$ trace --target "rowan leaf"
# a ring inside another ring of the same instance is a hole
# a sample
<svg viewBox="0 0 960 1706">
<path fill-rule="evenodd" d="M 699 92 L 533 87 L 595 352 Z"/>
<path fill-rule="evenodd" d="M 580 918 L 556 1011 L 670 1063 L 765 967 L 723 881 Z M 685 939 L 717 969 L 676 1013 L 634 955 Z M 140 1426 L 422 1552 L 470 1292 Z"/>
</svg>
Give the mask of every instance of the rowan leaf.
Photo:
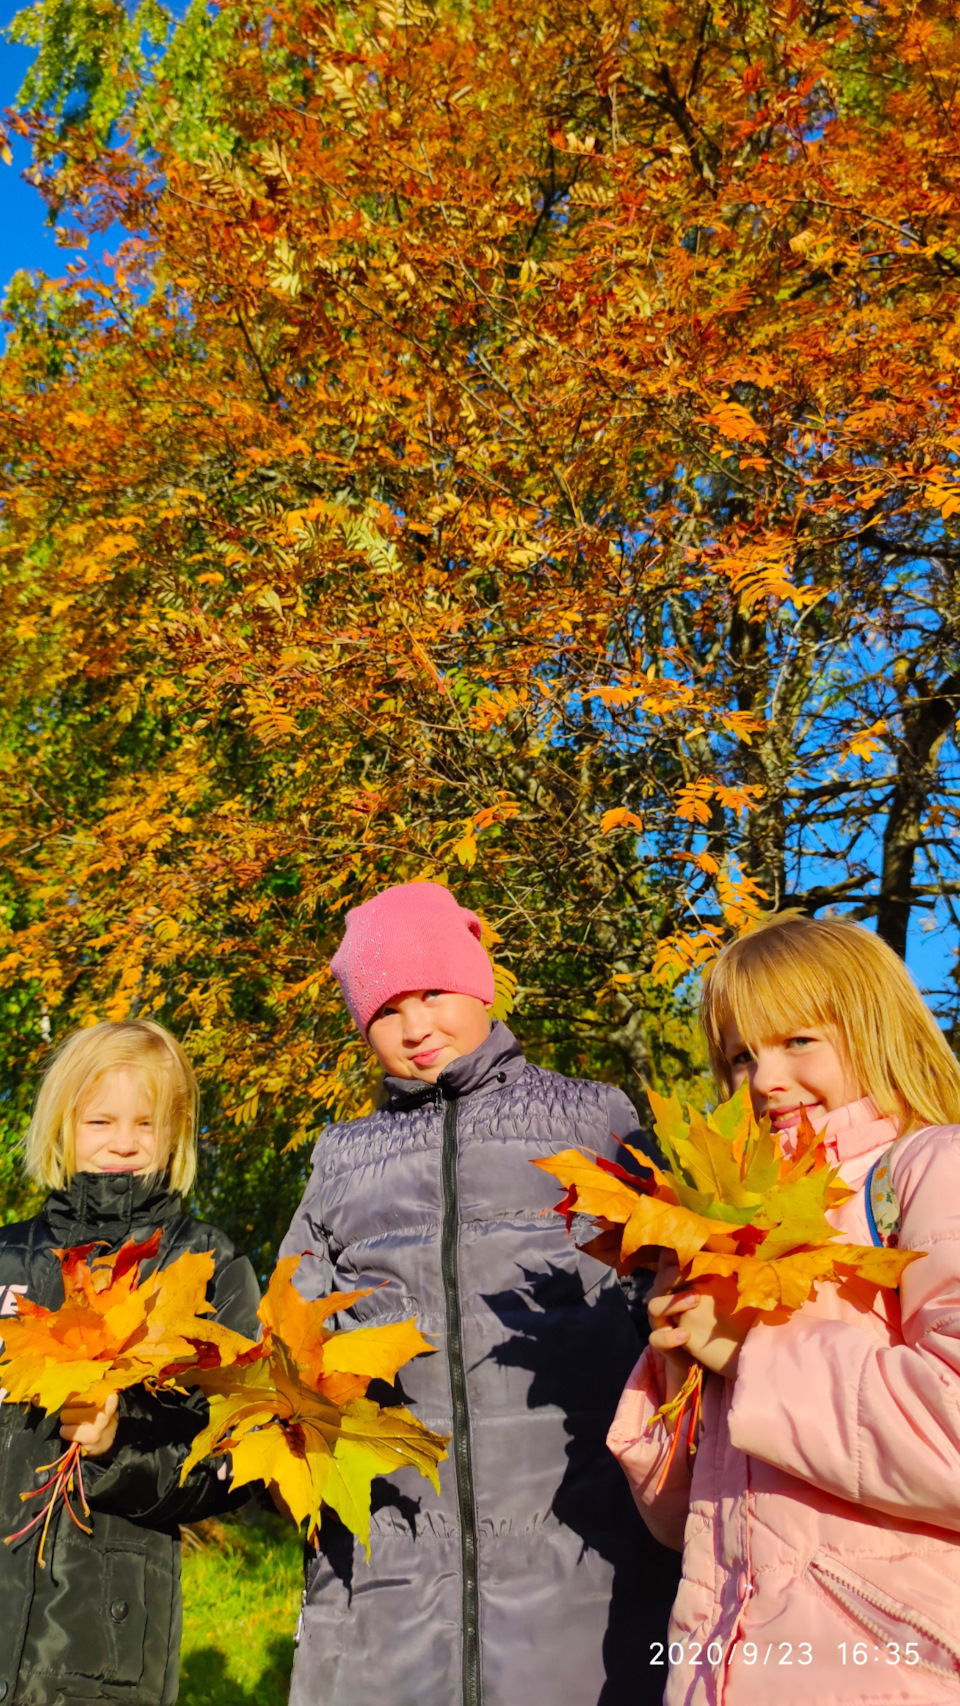
<svg viewBox="0 0 960 1706">
<path fill-rule="evenodd" d="M 600 822 L 601 834 L 606 835 L 618 828 L 629 828 L 641 833 L 643 829 L 643 820 L 635 813 L 624 807 L 617 807 L 606 810 L 602 815 Z"/>
<path fill-rule="evenodd" d="M 936 79 L 955 76 L 955 8 L 917 8 L 831 6 L 783 5 L 761 41 L 730 6 L 712 6 L 694 51 L 690 7 L 650 0 L 637 30 L 576 8 L 488 5 L 335 7 L 305 50 L 302 7 L 175 6 L 149 52 L 133 7 L 38 4 L 14 23 L 36 60 L 8 141 L 32 148 L 31 192 L 58 210 L 64 277 L 21 272 L 11 281 L 0 376 L 0 516 L 4 815 L 0 831 L 0 1027 L 6 1071 L 0 1170 L 10 1212 L 28 1209 L 15 1162 L 32 1073 L 63 1034 L 96 1018 L 177 1014 L 205 1087 L 208 1145 L 259 1266 L 275 1243 L 273 1195 L 261 1192 L 263 1158 L 367 1109 L 373 1087 L 363 1051 L 316 945 L 386 882 L 448 878 L 467 907 L 496 916 L 545 1065 L 604 1077 L 612 1027 L 635 1068 L 693 1085 L 702 1067 L 688 995 L 698 972 L 811 869 L 811 813 L 827 811 L 828 866 L 815 872 L 819 900 L 841 909 L 874 875 L 881 912 L 898 898 L 870 859 L 908 796 L 937 858 L 905 910 L 948 899 L 958 880 L 956 698 L 957 608 L 950 574 L 960 534 L 960 180 L 953 108 Z M 530 212 L 546 134 L 557 158 L 556 198 Z M 83 250 L 106 208 L 119 234 L 97 269 Z M 688 93 L 683 135 L 665 88 Z"/>
</svg>

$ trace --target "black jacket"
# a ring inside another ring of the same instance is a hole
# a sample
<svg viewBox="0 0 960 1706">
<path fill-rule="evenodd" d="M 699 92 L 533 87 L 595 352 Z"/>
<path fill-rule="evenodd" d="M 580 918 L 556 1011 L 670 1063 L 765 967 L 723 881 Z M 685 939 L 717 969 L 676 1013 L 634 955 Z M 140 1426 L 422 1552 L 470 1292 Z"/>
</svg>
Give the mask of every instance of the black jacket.
<svg viewBox="0 0 960 1706">
<path fill-rule="evenodd" d="M 178 1524 L 222 1512 L 248 1495 L 233 1496 L 212 1463 L 200 1464 L 181 1489 L 178 1476 L 191 1442 L 206 1417 L 202 1398 L 151 1397 L 139 1387 L 123 1396 L 115 1446 L 106 1458 L 85 1460 L 84 1474 L 93 1531 L 89 1538 L 63 1516 L 47 1538 L 45 1569 L 38 1568 L 38 1532 L 0 1551 L 0 1702 L 8 1706 L 66 1706 L 70 1702 L 121 1701 L 143 1706 L 170 1706 L 177 1699 L 181 1616 Z M 218 1229 L 190 1218 L 163 1183 L 129 1174 L 77 1173 L 69 1190 L 54 1192 L 34 1220 L 0 1228 L 0 1315 L 14 1313 L 17 1292 L 51 1309 L 64 1300 L 57 1249 L 99 1241 L 111 1252 L 132 1236 L 142 1240 L 159 1227 L 164 1235 L 155 1265 L 166 1266 L 186 1251 L 213 1251 L 217 1265 L 208 1295 L 220 1322 L 254 1339 L 259 1292 L 252 1268 Z M 0 1536 L 15 1533 L 32 1514 L 19 1495 L 38 1484 L 36 1470 L 62 1453 L 58 1419 L 34 1407 L 0 1404 Z"/>
</svg>

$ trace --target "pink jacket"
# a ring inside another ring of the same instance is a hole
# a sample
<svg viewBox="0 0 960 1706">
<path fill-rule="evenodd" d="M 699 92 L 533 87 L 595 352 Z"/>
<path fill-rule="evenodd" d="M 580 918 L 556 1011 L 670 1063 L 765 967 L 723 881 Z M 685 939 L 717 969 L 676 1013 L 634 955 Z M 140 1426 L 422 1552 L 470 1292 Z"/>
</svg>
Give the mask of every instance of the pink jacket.
<svg viewBox="0 0 960 1706">
<path fill-rule="evenodd" d="M 671 1622 L 666 1706 L 931 1706 L 960 1700 L 960 1127 L 927 1128 L 903 1140 L 893 1155 L 893 1180 L 903 1210 L 899 1246 L 926 1253 L 905 1272 L 900 1297 L 864 1313 L 829 1286 L 781 1326 L 756 1325 L 746 1337 L 735 1382 L 706 1375 L 701 1440 L 691 1475 L 679 1451 L 661 1494 L 655 1492 L 670 1439 L 662 1423 L 646 1428 L 663 1397 L 663 1358 L 648 1349 L 630 1378 L 608 1439 L 650 1530 L 683 1554 L 683 1576 Z M 868 1100 L 837 1111 L 827 1121 L 828 1142 L 848 1184 L 856 1189 L 897 1133 Z M 850 1240 L 870 1243 L 862 1190 L 831 1217 Z"/>
</svg>

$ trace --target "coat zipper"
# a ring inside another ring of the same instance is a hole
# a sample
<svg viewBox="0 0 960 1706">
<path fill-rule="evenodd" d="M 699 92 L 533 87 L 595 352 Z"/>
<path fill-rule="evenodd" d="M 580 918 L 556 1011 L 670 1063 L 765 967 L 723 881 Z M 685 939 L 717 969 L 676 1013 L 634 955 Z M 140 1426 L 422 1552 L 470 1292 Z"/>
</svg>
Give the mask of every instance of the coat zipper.
<svg viewBox="0 0 960 1706">
<path fill-rule="evenodd" d="M 458 1101 L 451 1097 L 444 1105 L 441 1164 L 443 1203 L 441 1242 L 441 1267 L 445 1301 L 447 1358 L 453 1411 L 453 1447 L 461 1541 L 462 1706 L 482 1706 L 479 1619 L 478 1538 L 470 1424 L 464 1355 L 459 1266 Z"/>
</svg>

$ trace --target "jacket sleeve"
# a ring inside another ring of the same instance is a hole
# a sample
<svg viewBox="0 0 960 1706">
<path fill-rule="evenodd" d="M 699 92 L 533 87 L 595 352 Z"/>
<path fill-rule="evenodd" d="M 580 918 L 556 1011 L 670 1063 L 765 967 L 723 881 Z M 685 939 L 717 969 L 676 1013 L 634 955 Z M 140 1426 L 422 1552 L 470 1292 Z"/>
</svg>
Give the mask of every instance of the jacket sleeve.
<svg viewBox="0 0 960 1706">
<path fill-rule="evenodd" d="M 196 1394 L 184 1399 L 150 1394 L 142 1389 L 133 1389 L 123 1398 L 115 1448 L 108 1458 L 84 1460 L 84 1484 L 91 1509 L 122 1516 L 145 1527 L 165 1530 L 226 1512 L 245 1503 L 256 1489 L 246 1485 L 236 1493 L 231 1490 L 228 1459 L 201 1462 L 180 1486 L 180 1470 L 194 1439 L 207 1421 L 206 1402 Z"/>
<path fill-rule="evenodd" d="M 221 1514 L 246 1502 L 254 1489 L 246 1485 L 236 1493 L 231 1491 L 228 1460 L 201 1462 L 180 1486 L 180 1471 L 194 1439 L 207 1422 L 207 1402 L 199 1392 L 184 1398 L 168 1393 L 153 1394 L 137 1387 L 122 1396 L 116 1444 L 105 1459 L 89 1458 L 84 1463 L 84 1483 L 92 1509 L 117 1514 L 143 1526 L 163 1529 Z M 253 1269 L 245 1257 L 233 1257 L 218 1274 L 213 1299 L 217 1321 L 248 1337 L 256 1339 L 259 1290 Z"/>
<path fill-rule="evenodd" d="M 902 1275 L 901 1296 L 903 1343 L 888 1345 L 853 1320 L 818 1318 L 814 1304 L 777 1326 L 756 1325 L 742 1347 L 729 1415 L 732 1444 L 828 1493 L 893 1516 L 960 1532 L 960 1127 L 935 1128 L 906 1141 L 893 1161 L 894 1183 L 903 1209 L 899 1246 L 923 1253 Z"/>
<path fill-rule="evenodd" d="M 252 1265 L 246 1257 L 236 1256 L 226 1264 L 217 1277 L 213 1301 L 218 1323 L 254 1341 L 258 1339 L 260 1329 L 258 1317 L 260 1290 Z"/>
<path fill-rule="evenodd" d="M 294 1276 L 295 1285 L 304 1297 L 311 1300 L 327 1296 L 334 1288 L 334 1263 L 328 1234 L 322 1223 L 320 1207 L 321 1181 L 320 1170 L 315 1160 L 312 1174 L 279 1252 L 281 1259 L 297 1255 L 303 1258 Z"/>
<path fill-rule="evenodd" d="M 638 1509 L 653 1537 L 673 1550 L 681 1551 L 689 1505 L 691 1481 L 686 1450 L 678 1449 L 661 1490 L 657 1490 L 668 1456 L 672 1435 L 663 1421 L 652 1419 L 664 1401 L 663 1358 L 648 1346 L 630 1377 L 607 1437 L 608 1446 L 623 1468 Z"/>
</svg>

